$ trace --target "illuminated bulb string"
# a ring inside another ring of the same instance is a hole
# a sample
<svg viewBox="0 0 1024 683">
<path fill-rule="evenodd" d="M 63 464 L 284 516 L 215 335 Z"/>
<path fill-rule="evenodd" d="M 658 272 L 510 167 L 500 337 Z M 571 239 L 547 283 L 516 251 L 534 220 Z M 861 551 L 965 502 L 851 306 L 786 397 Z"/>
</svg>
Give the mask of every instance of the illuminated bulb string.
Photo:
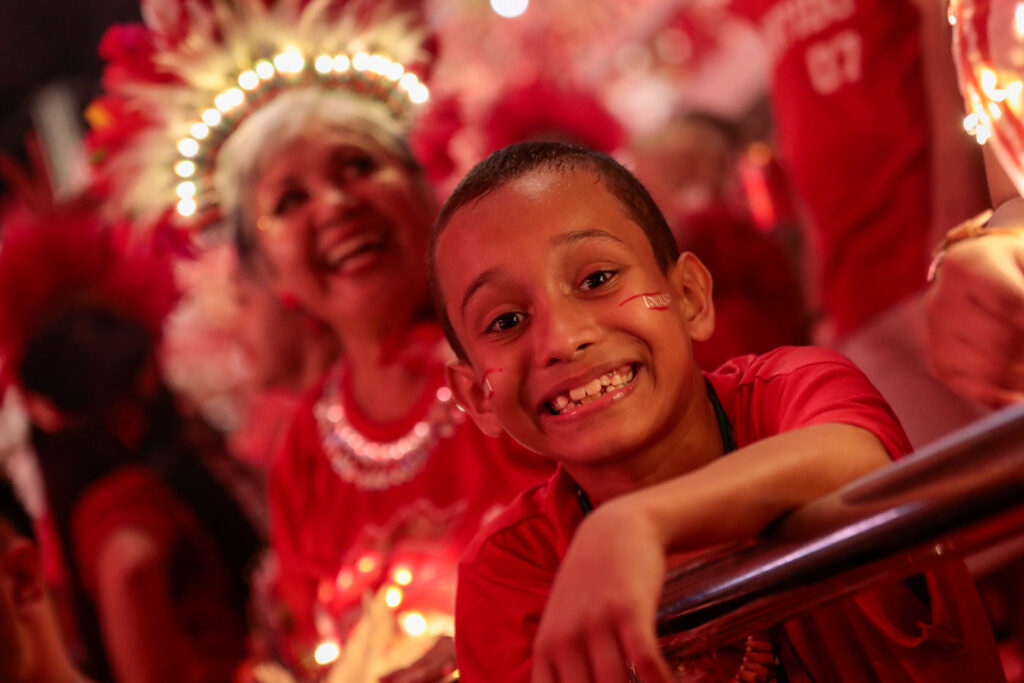
<svg viewBox="0 0 1024 683">
<path fill-rule="evenodd" d="M 355 54 L 320 55 L 311 60 L 295 49 L 287 49 L 268 59 L 259 59 L 248 69 L 242 70 L 234 80 L 237 84 L 217 94 L 209 106 L 201 110 L 189 129 L 190 135 L 181 138 L 177 143 L 178 158 L 174 163 L 174 174 L 179 180 L 176 189 L 178 214 L 183 217 L 191 217 L 204 208 L 204 198 L 212 192 L 212 180 L 208 171 L 212 160 L 231 131 L 260 103 L 280 89 L 314 85 L 369 94 L 376 97 L 386 104 L 399 116 L 406 115 L 411 106 L 424 103 L 429 97 L 429 91 L 415 73 L 406 71 L 403 65 L 382 55 L 359 52 Z"/>
</svg>

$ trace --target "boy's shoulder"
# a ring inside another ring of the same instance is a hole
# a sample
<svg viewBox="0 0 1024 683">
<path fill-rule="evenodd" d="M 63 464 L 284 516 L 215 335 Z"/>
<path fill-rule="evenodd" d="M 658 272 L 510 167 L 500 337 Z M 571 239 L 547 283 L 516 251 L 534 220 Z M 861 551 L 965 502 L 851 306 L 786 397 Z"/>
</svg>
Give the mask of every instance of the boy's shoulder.
<svg viewBox="0 0 1024 683">
<path fill-rule="evenodd" d="M 579 514 L 571 479 L 560 466 L 554 474 L 520 493 L 503 511 L 483 525 L 462 556 L 462 565 L 473 565 L 493 558 L 519 556 L 545 565 L 552 563 L 556 567 L 567 547 Z"/>
<path fill-rule="evenodd" d="M 911 447 L 896 417 L 877 389 L 854 363 L 838 352 L 816 347 L 781 347 L 762 355 L 749 355 L 730 360 L 714 371 L 706 374 L 733 426 L 737 443 L 741 446 L 790 430 L 822 423 L 840 423 L 861 427 L 875 435 L 894 459 L 910 452 Z"/>
<path fill-rule="evenodd" d="M 710 377 L 730 378 L 738 385 L 752 383 L 758 381 L 767 381 L 805 371 L 812 370 L 817 366 L 829 366 L 847 368 L 857 373 L 861 373 L 850 360 L 838 352 L 824 348 L 809 346 L 783 346 L 760 355 L 746 355 L 731 359 L 712 372 L 708 373 Z"/>
</svg>

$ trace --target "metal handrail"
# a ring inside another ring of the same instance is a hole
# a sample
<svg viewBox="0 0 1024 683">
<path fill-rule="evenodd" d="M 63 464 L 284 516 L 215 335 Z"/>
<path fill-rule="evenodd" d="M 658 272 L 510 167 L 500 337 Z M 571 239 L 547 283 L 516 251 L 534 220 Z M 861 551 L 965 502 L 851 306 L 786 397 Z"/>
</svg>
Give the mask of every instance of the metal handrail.
<svg viewBox="0 0 1024 683">
<path fill-rule="evenodd" d="M 754 543 L 721 549 L 673 569 L 667 577 L 658 612 L 659 644 L 668 656 L 682 656 L 703 651 L 718 644 L 732 642 L 822 604 L 882 582 L 901 579 L 948 559 L 950 554 L 963 555 L 987 548 L 1024 532 L 1024 404 L 988 416 L 891 465 L 883 467 L 788 515 Z"/>
</svg>

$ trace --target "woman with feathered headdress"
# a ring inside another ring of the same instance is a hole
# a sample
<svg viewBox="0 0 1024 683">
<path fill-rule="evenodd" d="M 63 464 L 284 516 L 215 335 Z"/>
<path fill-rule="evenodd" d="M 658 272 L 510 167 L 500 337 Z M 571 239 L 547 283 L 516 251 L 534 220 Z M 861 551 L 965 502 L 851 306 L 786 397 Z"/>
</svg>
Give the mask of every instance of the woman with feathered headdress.
<svg viewBox="0 0 1024 683">
<path fill-rule="evenodd" d="M 155 215 L 170 205 L 183 226 L 231 233 L 242 260 L 287 305 L 302 309 L 328 326 L 340 341 L 345 356 L 309 394 L 296 416 L 270 476 L 271 536 L 280 574 L 274 585 L 285 611 L 286 658 L 295 669 L 311 673 L 333 663 L 329 680 L 366 681 L 415 661 L 391 680 L 439 681 L 455 667 L 451 637 L 456 562 L 482 520 L 547 468 L 509 443 L 489 439 L 463 418 L 444 383 L 443 368 L 450 355 L 430 308 L 424 252 L 436 202 L 407 143 L 416 110 L 430 95 L 422 79 L 433 52 L 421 16 L 390 4 L 247 0 L 186 3 L 187 12 L 147 11 L 148 23 L 106 50 L 113 59 L 108 94 L 93 112 L 95 121 L 125 120 L 128 131 L 99 127 L 97 152 L 116 205 L 137 215 Z"/>
</svg>

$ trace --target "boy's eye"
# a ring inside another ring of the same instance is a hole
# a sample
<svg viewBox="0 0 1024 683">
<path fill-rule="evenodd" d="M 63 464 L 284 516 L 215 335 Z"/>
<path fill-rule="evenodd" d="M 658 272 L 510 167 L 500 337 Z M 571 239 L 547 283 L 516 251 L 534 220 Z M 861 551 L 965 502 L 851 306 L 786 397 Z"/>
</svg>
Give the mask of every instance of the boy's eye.
<svg viewBox="0 0 1024 683">
<path fill-rule="evenodd" d="M 509 312 L 498 316 L 492 320 L 486 331 L 492 333 L 506 331 L 516 327 L 522 323 L 525 317 L 522 313 L 514 312 Z"/>
<path fill-rule="evenodd" d="M 281 216 L 302 205 L 308 198 L 308 192 L 299 188 L 292 188 L 281 193 L 274 205 L 274 215 Z"/>
<path fill-rule="evenodd" d="M 606 284 L 614 278 L 617 272 L 610 270 L 599 270 L 591 273 L 583 278 L 579 286 L 581 290 L 586 291 L 593 290 Z"/>
</svg>

